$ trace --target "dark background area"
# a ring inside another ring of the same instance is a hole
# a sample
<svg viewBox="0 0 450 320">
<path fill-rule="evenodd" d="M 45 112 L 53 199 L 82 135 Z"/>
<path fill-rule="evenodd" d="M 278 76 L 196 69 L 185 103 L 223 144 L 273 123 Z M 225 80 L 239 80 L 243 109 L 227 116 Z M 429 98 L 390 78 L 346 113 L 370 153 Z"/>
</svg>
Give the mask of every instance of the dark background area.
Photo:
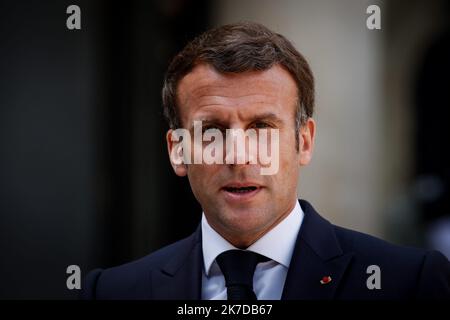
<svg viewBox="0 0 450 320">
<path fill-rule="evenodd" d="M 77 295 L 66 288 L 66 267 L 71 264 L 79 265 L 83 273 L 95 267 L 121 264 L 190 234 L 196 227 L 201 211 L 190 191 L 187 180 L 175 177 L 169 164 L 165 142 L 166 125 L 163 120 L 160 96 L 163 74 L 171 57 L 193 36 L 208 26 L 208 1 L 196 1 L 196 7 L 189 1 L 140 1 L 115 3 L 108 1 L 76 1 L 81 8 L 82 29 L 70 31 L 66 27 L 66 8 L 73 2 L 65 1 L 0 1 L 0 50 L 0 198 L 0 298 L 62 298 Z"/>
</svg>

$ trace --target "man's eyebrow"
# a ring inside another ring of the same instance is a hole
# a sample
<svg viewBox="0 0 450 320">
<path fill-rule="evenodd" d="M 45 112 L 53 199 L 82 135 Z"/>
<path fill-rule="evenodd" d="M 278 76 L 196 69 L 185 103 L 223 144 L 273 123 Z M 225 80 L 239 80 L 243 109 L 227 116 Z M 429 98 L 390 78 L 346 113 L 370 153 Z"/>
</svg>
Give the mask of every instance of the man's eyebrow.
<svg viewBox="0 0 450 320">
<path fill-rule="evenodd" d="M 248 118 L 248 121 L 250 122 L 265 121 L 263 120 L 268 121 L 281 122 L 281 119 L 275 113 L 271 112 L 265 112 L 267 113 L 257 114 L 252 116 Z M 222 119 L 217 117 L 213 115 L 210 116 L 206 116 L 193 120 L 196 121 L 201 121 L 203 125 L 204 124 L 216 124 L 225 127 L 227 126 L 227 122 Z M 194 128 L 194 123 L 192 123 L 189 128 L 189 130 L 193 130 Z"/>
<path fill-rule="evenodd" d="M 226 123 L 223 119 L 215 117 L 216 116 L 205 116 L 194 120 L 191 125 L 190 124 L 189 130 L 193 130 L 194 128 L 194 121 L 201 121 L 203 125 L 204 124 L 215 124 L 223 126 L 226 126 Z"/>
<path fill-rule="evenodd" d="M 258 114 L 253 117 L 252 117 L 251 121 L 255 122 L 256 121 L 269 120 L 277 122 L 280 122 L 281 120 L 276 114 L 271 112 L 266 112 L 268 113 Z"/>
</svg>

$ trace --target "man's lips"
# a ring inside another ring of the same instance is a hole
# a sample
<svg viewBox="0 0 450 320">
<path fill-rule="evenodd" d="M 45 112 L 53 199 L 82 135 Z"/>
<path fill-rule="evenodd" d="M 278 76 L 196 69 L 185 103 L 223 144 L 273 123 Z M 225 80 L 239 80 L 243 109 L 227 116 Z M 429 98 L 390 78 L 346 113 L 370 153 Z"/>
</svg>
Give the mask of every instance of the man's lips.
<svg viewBox="0 0 450 320">
<path fill-rule="evenodd" d="M 228 200 L 236 201 L 240 201 L 247 200 L 251 198 L 257 194 L 262 188 L 262 186 L 256 183 L 250 182 L 232 182 L 234 183 L 229 183 L 222 187 L 221 189 L 225 194 Z"/>
<path fill-rule="evenodd" d="M 221 188 L 222 189 L 229 192 L 244 192 L 253 191 L 261 187 L 262 186 L 257 183 L 251 182 L 230 182 L 232 183 L 228 183 Z"/>
<path fill-rule="evenodd" d="M 255 186 L 248 186 L 244 187 L 225 187 L 222 189 L 228 192 L 237 193 L 241 193 L 250 192 L 255 190 L 258 188 Z"/>
</svg>

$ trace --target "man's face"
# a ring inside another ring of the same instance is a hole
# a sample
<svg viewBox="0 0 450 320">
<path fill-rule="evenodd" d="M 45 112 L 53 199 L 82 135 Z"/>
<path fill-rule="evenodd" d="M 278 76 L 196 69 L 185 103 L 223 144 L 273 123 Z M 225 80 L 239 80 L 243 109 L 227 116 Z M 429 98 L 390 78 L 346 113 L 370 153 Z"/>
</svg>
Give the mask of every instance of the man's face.
<svg viewBox="0 0 450 320">
<path fill-rule="evenodd" d="M 273 175 L 260 175 L 260 164 L 198 164 L 176 165 L 172 162 L 175 172 L 180 176 L 187 175 L 193 192 L 203 209 L 209 224 L 226 239 L 237 247 L 247 247 L 280 222 L 293 208 L 297 199 L 297 182 L 300 166 L 305 165 L 310 161 L 314 138 L 314 121 L 310 118 L 298 134 L 295 130 L 295 109 L 297 101 L 297 88 L 294 80 L 288 72 L 277 64 L 266 71 L 256 71 L 233 74 L 220 74 L 207 64 L 201 64 L 196 67 L 180 81 L 177 93 L 180 118 L 183 127 L 192 131 L 194 121 L 200 121 L 209 128 L 228 129 L 279 129 L 279 171 Z M 171 140 L 173 131 L 169 130 L 167 140 L 170 153 L 174 145 Z M 236 188 L 252 187 L 250 193 Z M 296 133 L 300 141 L 299 150 L 296 149 Z"/>
</svg>

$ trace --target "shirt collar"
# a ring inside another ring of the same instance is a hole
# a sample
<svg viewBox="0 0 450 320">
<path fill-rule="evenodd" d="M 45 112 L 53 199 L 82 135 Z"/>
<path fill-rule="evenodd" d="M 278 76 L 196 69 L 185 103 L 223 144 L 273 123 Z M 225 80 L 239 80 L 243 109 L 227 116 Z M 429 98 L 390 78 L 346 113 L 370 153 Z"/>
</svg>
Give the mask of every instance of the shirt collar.
<svg viewBox="0 0 450 320">
<path fill-rule="evenodd" d="M 265 256 L 288 268 L 289 267 L 292 255 L 300 227 L 303 221 L 304 213 L 297 200 L 294 208 L 281 222 L 246 249 L 255 252 Z M 203 212 L 201 221 L 202 239 L 202 246 L 205 272 L 208 277 L 210 269 L 217 256 L 226 251 L 234 249 L 238 249 L 226 240 L 211 227 Z"/>
</svg>

